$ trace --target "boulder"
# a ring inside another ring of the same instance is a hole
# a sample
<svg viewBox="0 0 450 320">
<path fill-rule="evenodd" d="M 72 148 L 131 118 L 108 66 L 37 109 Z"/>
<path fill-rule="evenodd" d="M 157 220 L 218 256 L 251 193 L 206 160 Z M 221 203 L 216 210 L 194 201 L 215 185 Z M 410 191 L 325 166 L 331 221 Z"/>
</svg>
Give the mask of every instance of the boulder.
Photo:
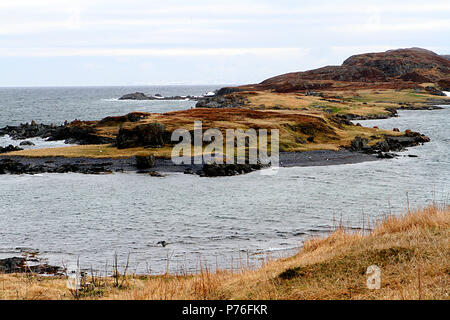
<svg viewBox="0 0 450 320">
<path fill-rule="evenodd" d="M 253 171 L 262 169 L 270 165 L 264 165 L 260 163 L 254 164 L 219 164 L 213 163 L 211 164 L 204 164 L 201 170 L 196 173 L 203 177 L 231 176 L 242 174 L 249 173 Z"/>
<path fill-rule="evenodd" d="M 155 164 L 155 159 L 154 155 L 150 154 L 138 154 L 135 156 L 136 162 L 136 167 L 139 169 L 147 169 L 153 167 Z"/>
<path fill-rule="evenodd" d="M 22 146 L 32 146 L 36 145 L 32 142 L 27 140 L 22 142 L 19 144 Z"/>
<path fill-rule="evenodd" d="M 393 153 L 385 152 L 379 152 L 377 156 L 378 158 L 387 159 L 392 159 L 399 155 L 397 155 Z"/>
<path fill-rule="evenodd" d="M 368 139 L 366 138 L 361 138 L 360 136 L 356 136 L 351 142 L 350 149 L 352 151 L 360 151 L 367 145 L 368 141 Z"/>
</svg>

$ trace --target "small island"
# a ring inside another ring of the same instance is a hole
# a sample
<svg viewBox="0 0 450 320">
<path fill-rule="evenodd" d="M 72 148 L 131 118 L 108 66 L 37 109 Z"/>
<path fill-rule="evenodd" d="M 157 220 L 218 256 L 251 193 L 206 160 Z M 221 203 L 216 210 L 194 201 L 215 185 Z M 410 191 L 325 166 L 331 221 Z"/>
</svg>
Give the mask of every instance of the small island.
<svg viewBox="0 0 450 320">
<path fill-rule="evenodd" d="M 209 92 L 201 96 L 192 96 L 194 95 L 181 96 L 181 95 L 165 97 L 160 94 L 151 95 L 147 95 L 141 92 L 136 92 L 134 93 L 126 94 L 120 97 L 118 100 L 184 100 L 197 101 L 205 97 L 210 97 L 215 95 L 215 92 Z"/>
</svg>

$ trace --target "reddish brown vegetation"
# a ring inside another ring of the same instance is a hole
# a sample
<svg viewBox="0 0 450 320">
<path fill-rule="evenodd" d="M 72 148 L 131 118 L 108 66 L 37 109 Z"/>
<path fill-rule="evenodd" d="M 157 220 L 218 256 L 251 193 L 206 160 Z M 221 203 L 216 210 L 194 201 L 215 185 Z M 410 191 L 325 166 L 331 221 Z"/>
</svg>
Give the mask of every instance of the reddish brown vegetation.
<svg viewBox="0 0 450 320">
<path fill-rule="evenodd" d="M 450 72 L 450 61 L 428 50 L 417 48 L 405 49 L 391 50 L 384 52 L 355 55 L 349 58 L 340 66 L 328 66 L 303 72 L 294 72 L 272 77 L 258 84 L 237 87 L 238 90 L 273 90 L 277 92 L 290 92 L 310 90 L 320 90 L 334 88 L 350 87 L 356 89 L 367 87 L 404 89 L 413 87 L 418 83 L 433 82 L 447 90 Z"/>
</svg>

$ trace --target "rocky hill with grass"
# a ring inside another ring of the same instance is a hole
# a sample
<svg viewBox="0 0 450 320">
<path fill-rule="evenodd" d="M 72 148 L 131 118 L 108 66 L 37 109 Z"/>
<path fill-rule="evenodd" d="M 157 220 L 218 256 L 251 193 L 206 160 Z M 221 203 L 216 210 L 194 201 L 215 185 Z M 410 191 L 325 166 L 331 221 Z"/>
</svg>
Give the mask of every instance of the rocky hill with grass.
<svg viewBox="0 0 450 320">
<path fill-rule="evenodd" d="M 389 50 L 384 52 L 360 54 L 352 56 L 345 60 L 341 66 L 329 66 L 302 72 L 295 72 L 284 74 L 267 79 L 258 84 L 248 85 L 232 88 L 223 88 L 219 93 L 227 94 L 233 91 L 254 90 L 271 90 L 282 93 L 310 90 L 316 90 L 346 87 L 357 89 L 370 87 L 404 89 L 413 87 L 419 83 L 434 83 L 442 90 L 450 90 L 450 61 L 447 56 L 441 56 L 431 51 L 420 48 L 409 48 L 405 49 Z"/>
</svg>

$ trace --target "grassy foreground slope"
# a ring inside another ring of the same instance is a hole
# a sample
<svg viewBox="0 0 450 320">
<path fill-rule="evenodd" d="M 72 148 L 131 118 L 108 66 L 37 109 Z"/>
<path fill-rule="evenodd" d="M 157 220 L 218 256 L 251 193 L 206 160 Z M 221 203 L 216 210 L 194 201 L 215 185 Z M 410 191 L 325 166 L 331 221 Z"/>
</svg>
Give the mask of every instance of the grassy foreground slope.
<svg viewBox="0 0 450 320">
<path fill-rule="evenodd" d="M 130 276 L 126 277 L 120 288 L 114 287 L 112 278 L 97 280 L 100 286 L 80 292 L 78 298 L 85 299 L 449 299 L 450 289 L 450 206 L 440 207 L 433 205 L 424 209 L 411 212 L 399 217 L 389 216 L 378 222 L 370 233 L 349 232 L 340 227 L 327 237 L 307 240 L 299 253 L 292 257 L 266 262 L 261 268 L 254 270 L 243 269 L 238 272 L 220 271 L 212 272 L 205 268 L 199 274 L 193 275 Z M 0 276 L 0 299 L 72 299 L 75 297 L 66 289 L 66 279 L 12 274 Z M 369 290 L 366 286 L 366 273 L 367 267 L 375 264 L 381 268 L 381 288 L 377 290 Z"/>
</svg>

